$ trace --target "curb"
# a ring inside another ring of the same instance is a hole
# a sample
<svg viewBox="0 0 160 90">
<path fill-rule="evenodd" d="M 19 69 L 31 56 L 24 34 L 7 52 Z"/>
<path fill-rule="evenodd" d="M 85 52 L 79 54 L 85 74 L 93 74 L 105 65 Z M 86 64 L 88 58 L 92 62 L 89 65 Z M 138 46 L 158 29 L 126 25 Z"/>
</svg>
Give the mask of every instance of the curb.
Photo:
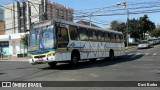
<svg viewBox="0 0 160 90">
<path fill-rule="evenodd" d="M 18 62 L 16 61 L 21 62 L 30 62 L 27 60 L 0 60 L 1 63 L 1 61 L 4 62 L 11 62 L 9 61 L 15 62 L 13 61 Z"/>
<path fill-rule="evenodd" d="M 5 59 L 0 59 L 0 61 L 15 61 L 24 62 L 28 62 L 29 61 L 26 57 L 25 59 L 23 58 L 17 58 L 13 59 L 3 58 Z"/>
</svg>

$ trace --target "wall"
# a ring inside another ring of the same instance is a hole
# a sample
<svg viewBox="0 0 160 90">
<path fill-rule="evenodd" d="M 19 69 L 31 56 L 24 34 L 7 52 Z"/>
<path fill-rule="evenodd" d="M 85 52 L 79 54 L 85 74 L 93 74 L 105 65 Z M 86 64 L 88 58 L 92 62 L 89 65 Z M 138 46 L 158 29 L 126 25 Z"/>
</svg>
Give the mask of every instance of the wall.
<svg viewBox="0 0 160 90">
<path fill-rule="evenodd" d="M 4 33 L 4 21 L 0 21 L 0 35 L 3 35 Z"/>
</svg>

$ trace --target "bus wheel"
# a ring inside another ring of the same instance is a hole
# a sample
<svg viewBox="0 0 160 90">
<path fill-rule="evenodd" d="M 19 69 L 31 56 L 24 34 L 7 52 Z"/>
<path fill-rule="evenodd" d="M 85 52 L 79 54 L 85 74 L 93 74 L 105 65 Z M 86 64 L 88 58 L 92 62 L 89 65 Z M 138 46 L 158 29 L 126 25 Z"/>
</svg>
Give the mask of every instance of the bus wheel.
<svg viewBox="0 0 160 90">
<path fill-rule="evenodd" d="M 73 54 L 71 57 L 71 60 L 70 64 L 74 66 L 78 64 L 79 58 L 77 54 Z"/>
<path fill-rule="evenodd" d="M 110 50 L 109 57 L 110 60 L 114 60 L 114 51 L 112 50 Z"/>
<path fill-rule="evenodd" d="M 58 62 L 49 62 L 48 64 L 51 68 L 55 68 L 57 63 Z"/>
</svg>

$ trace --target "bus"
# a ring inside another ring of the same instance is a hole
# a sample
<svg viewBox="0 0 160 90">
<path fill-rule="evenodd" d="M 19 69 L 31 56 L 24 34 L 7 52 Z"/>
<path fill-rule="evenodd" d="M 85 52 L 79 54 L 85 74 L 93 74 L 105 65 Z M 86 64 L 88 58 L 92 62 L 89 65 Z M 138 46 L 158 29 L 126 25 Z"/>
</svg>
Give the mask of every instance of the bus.
<svg viewBox="0 0 160 90">
<path fill-rule="evenodd" d="M 125 52 L 123 36 L 122 32 L 120 32 L 112 30 L 108 30 L 97 27 L 95 27 L 84 25 L 62 20 L 55 19 L 53 20 L 47 20 L 32 24 L 29 33 L 29 39 L 28 54 L 30 58 L 28 63 L 35 64 L 40 64 L 47 63 L 51 67 L 55 67 L 57 63 L 66 62 L 71 64 L 72 65 L 77 65 L 77 64 L 80 60 L 84 60 L 95 61 L 95 60 L 100 58 L 104 58 L 112 60 L 115 58 L 113 57 L 125 55 Z"/>
</svg>

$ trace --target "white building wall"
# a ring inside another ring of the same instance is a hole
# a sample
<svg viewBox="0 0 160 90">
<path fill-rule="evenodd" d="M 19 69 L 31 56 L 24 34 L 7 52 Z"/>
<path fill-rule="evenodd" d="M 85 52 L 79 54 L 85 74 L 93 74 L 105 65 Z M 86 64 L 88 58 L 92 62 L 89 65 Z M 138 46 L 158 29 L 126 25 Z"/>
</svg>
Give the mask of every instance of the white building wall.
<svg viewBox="0 0 160 90">
<path fill-rule="evenodd" d="M 21 42 L 21 38 L 24 34 L 25 36 L 25 33 L 19 33 L 17 34 L 12 34 L 4 35 L 0 35 L 0 41 L 9 41 L 9 51 L 10 53 L 9 54 L 13 56 L 17 56 L 17 54 L 23 53 L 27 53 L 26 47 L 25 49 L 21 44 L 23 44 L 19 42 Z M 9 40 L 9 35 L 11 37 Z"/>
<path fill-rule="evenodd" d="M 39 11 L 40 13 L 39 9 L 39 7 L 40 9 L 39 4 L 41 4 L 41 0 L 29 0 L 29 1 L 31 8 L 31 22 L 38 22 L 39 20 Z"/>
<path fill-rule="evenodd" d="M 5 34 L 11 34 L 18 33 L 18 14 L 17 10 L 18 12 L 17 5 L 18 4 L 14 3 L 14 7 L 13 8 L 13 3 L 11 4 L 9 4 L 5 6 L 4 11 L 5 9 L 4 13 L 5 27 Z"/>
</svg>

